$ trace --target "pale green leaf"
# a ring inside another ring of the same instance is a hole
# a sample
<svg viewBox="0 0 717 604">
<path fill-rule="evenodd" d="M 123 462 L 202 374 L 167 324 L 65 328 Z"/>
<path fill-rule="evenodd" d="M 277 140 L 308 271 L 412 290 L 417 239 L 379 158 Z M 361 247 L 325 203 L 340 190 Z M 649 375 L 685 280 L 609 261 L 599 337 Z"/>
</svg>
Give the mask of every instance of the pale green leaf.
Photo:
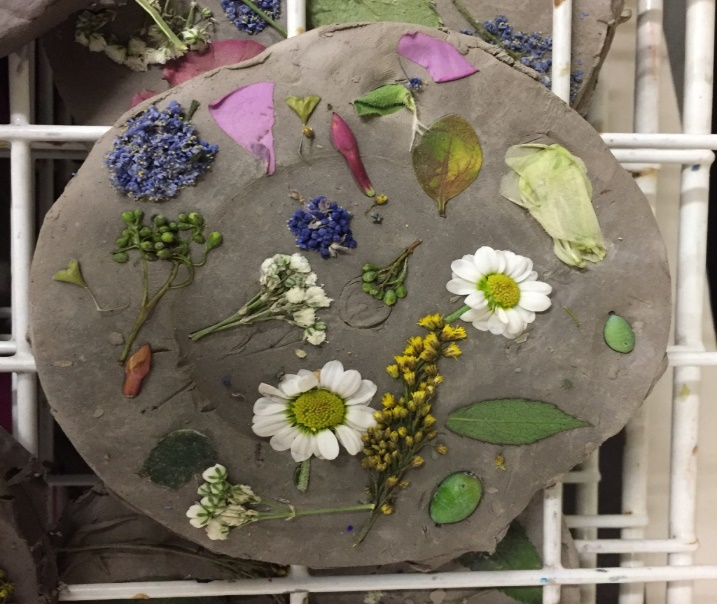
<svg viewBox="0 0 717 604">
<path fill-rule="evenodd" d="M 497 546 L 495 552 L 491 555 L 478 552 L 470 552 L 459 557 L 457 561 L 464 566 L 475 571 L 537 570 L 542 568 L 542 561 L 535 546 L 528 538 L 522 526 L 517 522 L 512 522 L 505 536 Z M 498 589 L 510 597 L 524 604 L 542 604 L 542 588 L 535 586 L 527 586 L 525 587 L 503 587 Z"/>
<path fill-rule="evenodd" d="M 399 111 L 406 106 L 412 111 L 416 111 L 413 97 L 410 92 L 405 86 L 398 84 L 392 84 L 379 87 L 353 102 L 354 108 L 356 112 L 359 116 L 385 116 Z"/>
<path fill-rule="evenodd" d="M 433 27 L 442 25 L 441 19 L 436 11 L 433 0 L 402 0 L 398 2 L 394 0 L 309 0 L 308 8 L 311 27 L 339 23 L 390 21 L 418 24 Z"/>
<path fill-rule="evenodd" d="M 446 423 L 447 428 L 460 435 L 488 443 L 506 445 L 527 445 L 561 432 L 591 425 L 587 422 L 568 415 L 552 404 L 524 399 L 498 399 L 475 403 L 459 409 L 450 414 Z"/>
<path fill-rule="evenodd" d="M 54 280 L 71 284 L 85 288 L 88 287 L 82 275 L 78 260 L 73 259 L 68 262 L 67 268 L 59 271 L 52 276 Z"/>
<path fill-rule="evenodd" d="M 289 106 L 297 115 L 300 119 L 303 125 L 306 125 L 311 115 L 321 100 L 321 97 L 317 95 L 309 95 L 311 96 L 301 97 L 291 96 L 286 99 L 286 102 Z"/>
<path fill-rule="evenodd" d="M 149 477 L 154 483 L 176 489 L 191 479 L 195 474 L 199 474 L 216 463 L 217 455 L 214 444 L 207 436 L 193 429 L 182 429 L 170 433 L 163 437 L 154 447 L 145 461 L 140 475 Z"/>
<path fill-rule="evenodd" d="M 482 165 L 482 151 L 477 134 L 471 125 L 462 116 L 452 114 L 443 117 L 433 123 L 425 133 L 413 152 L 412 160 L 415 173 L 422 188 L 438 205 L 440 215 L 445 216 L 446 203 L 466 189 L 477 177 Z"/>
<path fill-rule="evenodd" d="M 587 261 L 599 263 L 606 255 L 605 244 L 592 203 L 592 185 L 588 177 L 587 170 L 582 160 L 558 144 L 547 145 L 535 143 L 512 146 L 508 150 L 504 159 L 512 170 L 503 179 L 501 185 L 501 195 L 528 210 L 554 240 L 554 251 L 560 260 L 571 266 L 584 267 Z"/>
</svg>

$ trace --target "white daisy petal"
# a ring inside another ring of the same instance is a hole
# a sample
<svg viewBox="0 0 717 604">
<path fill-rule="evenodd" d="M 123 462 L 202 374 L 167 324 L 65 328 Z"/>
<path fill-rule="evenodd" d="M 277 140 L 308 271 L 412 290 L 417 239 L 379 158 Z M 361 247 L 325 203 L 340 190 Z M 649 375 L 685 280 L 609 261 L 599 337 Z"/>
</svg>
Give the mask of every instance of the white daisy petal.
<svg viewBox="0 0 717 604">
<path fill-rule="evenodd" d="M 359 405 L 353 405 L 355 406 L 348 407 L 346 415 L 346 424 L 351 427 L 364 433 L 368 428 L 372 427 L 377 423 L 373 415 L 374 409 Z"/>
<path fill-rule="evenodd" d="M 340 387 L 344 372 L 342 362 L 335 360 L 326 363 L 320 372 L 319 383 L 321 387 L 333 392 L 336 392 Z"/>
<path fill-rule="evenodd" d="M 255 402 L 253 409 L 254 414 L 260 416 L 270 415 L 284 411 L 287 407 L 286 402 L 277 402 L 273 399 L 262 397 Z"/>
<path fill-rule="evenodd" d="M 465 298 L 465 304 L 469 306 L 474 309 L 482 309 L 487 307 L 488 303 L 483 292 L 474 290 L 472 293 Z"/>
<path fill-rule="evenodd" d="M 531 274 L 533 266 L 532 262 L 529 258 L 518 256 L 513 270 L 507 274 L 517 282 L 522 282 Z"/>
<path fill-rule="evenodd" d="M 294 461 L 301 462 L 311 457 L 312 453 L 312 445 L 313 447 L 312 438 L 307 434 L 300 431 L 294 440 L 291 446 L 291 453 Z"/>
<path fill-rule="evenodd" d="M 508 322 L 507 329 L 505 333 L 506 337 L 511 337 L 511 339 L 519 336 L 524 331 L 527 326 L 525 322 L 522 319 L 520 315 L 514 308 L 506 312 Z"/>
<path fill-rule="evenodd" d="M 303 392 L 300 388 L 300 376 L 292 374 L 288 374 L 284 376 L 279 384 L 279 388 L 283 393 L 285 398 L 291 398 L 295 397 Z"/>
<path fill-rule="evenodd" d="M 339 455 L 339 444 L 336 436 L 332 431 L 327 429 L 317 433 L 314 438 L 318 445 L 319 451 L 324 458 L 328 460 L 333 460 Z"/>
<path fill-rule="evenodd" d="M 258 389 L 259 393 L 267 397 L 274 397 L 280 399 L 287 400 L 285 393 L 271 385 L 264 383 L 260 383 Z"/>
<path fill-rule="evenodd" d="M 472 283 L 460 278 L 455 278 L 448 282 L 446 286 L 449 292 L 459 295 L 466 295 L 474 293 L 476 290 L 476 283 L 474 282 Z"/>
<path fill-rule="evenodd" d="M 545 295 L 539 293 L 527 292 L 521 295 L 519 303 L 520 306 L 530 311 L 539 312 L 547 310 L 551 304 L 550 299 Z"/>
<path fill-rule="evenodd" d="M 335 430 L 337 439 L 350 455 L 356 455 L 362 450 L 363 444 L 360 435 L 360 433 L 353 429 L 346 426 L 340 425 Z"/>
<path fill-rule="evenodd" d="M 491 247 L 484 246 L 477 250 L 474 259 L 474 264 L 482 276 L 496 272 L 498 268 L 498 262 L 496 252 Z"/>
<path fill-rule="evenodd" d="M 299 388 L 302 393 L 307 392 L 314 388 L 318 385 L 319 381 L 316 376 L 313 372 L 308 372 L 304 374 L 299 376 L 298 383 Z"/>
<path fill-rule="evenodd" d="M 487 322 L 488 329 L 492 334 L 497 335 L 502 335 L 505 330 L 506 325 L 504 324 L 496 314 L 490 316 Z"/>
<path fill-rule="evenodd" d="M 366 405 L 374 396 L 377 390 L 377 385 L 369 380 L 362 380 L 359 389 L 350 397 L 345 400 L 345 404 L 348 406 L 355 405 Z"/>
<path fill-rule="evenodd" d="M 526 281 L 519 285 L 521 292 L 532 292 L 547 295 L 552 292 L 552 287 L 548 284 L 543 282 L 537 281 Z"/>
<path fill-rule="evenodd" d="M 533 322 L 535 319 L 535 313 L 523 308 L 519 305 L 514 309 L 520 316 L 522 320 L 526 325 Z"/>
<path fill-rule="evenodd" d="M 345 399 L 353 395 L 361 386 L 361 376 L 359 372 L 355 370 L 346 370 L 343 375 L 339 387 L 334 390 L 334 393 L 344 399 Z"/>
<path fill-rule="evenodd" d="M 461 315 L 460 319 L 469 322 L 479 321 L 486 320 L 492 313 L 487 307 L 486 308 L 480 309 L 473 308 Z"/>
<path fill-rule="evenodd" d="M 475 263 L 465 259 L 460 259 L 452 262 L 451 265 L 451 270 L 460 278 L 472 283 L 476 283 L 482 276 L 480 272 L 476 267 Z"/>
<path fill-rule="evenodd" d="M 252 429 L 255 434 L 262 437 L 267 437 L 272 436 L 278 432 L 281 429 L 289 424 L 289 420 L 284 416 L 274 415 L 276 416 L 269 416 L 261 421 L 255 421 L 252 426 Z"/>
<path fill-rule="evenodd" d="M 290 425 L 286 425 L 273 435 L 270 441 L 270 445 L 274 451 L 284 451 L 290 449 L 291 446 L 294 440 L 299 433 L 298 429 Z"/>
</svg>

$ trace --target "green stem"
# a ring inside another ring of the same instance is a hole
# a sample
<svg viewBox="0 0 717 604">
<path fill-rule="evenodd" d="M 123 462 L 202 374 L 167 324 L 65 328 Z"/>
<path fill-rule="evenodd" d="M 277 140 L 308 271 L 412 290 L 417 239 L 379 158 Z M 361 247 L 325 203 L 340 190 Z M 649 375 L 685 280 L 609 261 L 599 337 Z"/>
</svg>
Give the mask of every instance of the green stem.
<svg viewBox="0 0 717 604">
<path fill-rule="evenodd" d="M 260 514 L 257 521 L 276 519 L 290 519 L 295 517 L 331 513 L 337 513 L 357 511 L 369 511 L 374 510 L 374 504 L 360 504 L 360 505 L 341 507 L 309 509 L 305 510 L 295 510 L 279 513 L 272 513 Z"/>
<path fill-rule="evenodd" d="M 286 30 L 270 17 L 250 0 L 242 0 L 243 3 L 251 10 L 273 27 L 280 33 L 285 37 L 288 37 L 288 34 Z"/>
<path fill-rule="evenodd" d="M 162 16 L 147 0 L 134 0 L 141 8 L 147 12 L 174 47 L 185 53 L 188 49 L 187 45 L 183 43 L 171 29 Z"/>
<path fill-rule="evenodd" d="M 472 308 L 466 305 L 451 314 L 443 317 L 444 323 L 449 324 L 461 317 L 464 314 Z"/>
<path fill-rule="evenodd" d="M 463 17 L 476 31 L 482 40 L 500 48 L 515 60 L 520 62 L 520 55 L 506 48 L 505 47 L 501 39 L 493 35 L 485 28 L 483 24 L 476 20 L 460 0 L 452 0 L 454 5 L 458 11 Z"/>
</svg>

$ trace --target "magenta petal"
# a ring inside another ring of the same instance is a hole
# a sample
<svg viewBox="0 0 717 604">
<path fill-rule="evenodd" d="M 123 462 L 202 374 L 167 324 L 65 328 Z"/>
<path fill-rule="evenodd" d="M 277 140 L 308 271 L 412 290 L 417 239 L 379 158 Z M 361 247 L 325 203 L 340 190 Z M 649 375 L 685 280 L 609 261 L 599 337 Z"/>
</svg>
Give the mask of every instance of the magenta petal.
<svg viewBox="0 0 717 604">
<path fill-rule="evenodd" d="M 397 50 L 400 55 L 424 67 L 429 73 L 435 82 L 446 82 L 456 80 L 470 75 L 478 71 L 459 52 L 455 47 L 447 42 L 437 39 L 422 33 L 417 32 L 403 35 L 400 39 Z"/>
<path fill-rule="evenodd" d="M 203 51 L 190 51 L 180 58 L 168 62 L 164 68 L 162 74 L 163 79 L 169 82 L 170 86 L 176 86 L 200 74 L 225 65 L 230 65 L 252 58 L 265 50 L 266 46 L 252 40 L 225 40 L 211 43 Z"/>
<path fill-rule="evenodd" d="M 209 112 L 220 128 L 236 142 L 266 164 L 266 174 L 272 174 L 275 169 L 275 158 L 273 134 L 272 130 L 275 120 L 273 98 L 274 82 L 261 82 L 242 87 L 213 102 L 209 106 Z"/>
<path fill-rule="evenodd" d="M 157 92 L 150 90 L 143 90 L 136 93 L 132 96 L 131 101 L 130 108 L 132 108 L 144 101 L 158 94 Z"/>
</svg>

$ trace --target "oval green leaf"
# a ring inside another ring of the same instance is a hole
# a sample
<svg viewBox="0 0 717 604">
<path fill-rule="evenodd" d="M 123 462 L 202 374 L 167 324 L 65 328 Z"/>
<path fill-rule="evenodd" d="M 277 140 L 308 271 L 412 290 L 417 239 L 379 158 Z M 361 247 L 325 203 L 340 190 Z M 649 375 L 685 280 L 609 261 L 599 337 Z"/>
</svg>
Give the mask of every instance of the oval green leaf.
<svg viewBox="0 0 717 604">
<path fill-rule="evenodd" d="M 393 84 L 380 87 L 357 99 L 353 103 L 354 108 L 358 116 L 385 116 L 396 112 L 406 107 L 413 111 L 415 108 L 414 100 L 410 92 L 405 86 L 398 84 Z"/>
<path fill-rule="evenodd" d="M 538 401 L 517 398 L 515 399 L 498 399 L 475 403 L 457 410 L 449 415 L 446 425 L 454 433 L 488 443 L 506 445 L 527 445 L 561 432 L 582 427 L 591 427 L 590 423 L 568 415 L 552 404 Z"/>
<path fill-rule="evenodd" d="M 477 134 L 471 125 L 462 116 L 452 114 L 443 117 L 433 123 L 423 135 L 421 141 L 414 149 L 412 159 L 414 171 L 422 188 L 438 205 L 440 216 L 445 216 L 445 209 L 447 202 L 465 190 L 477 177 L 482 165 L 482 151 Z"/>
<path fill-rule="evenodd" d="M 156 484 L 176 489 L 180 487 L 192 478 L 195 474 L 199 474 L 217 462 L 217 453 L 213 442 L 205 435 L 195 430 L 189 429 L 182 429 L 170 433 L 163 437 L 154 447 L 145 461 L 140 474 L 148 477 Z"/>
<path fill-rule="evenodd" d="M 635 337 L 634 332 L 628 322 L 622 317 L 615 314 L 611 314 L 604 326 L 603 334 L 605 342 L 611 349 L 623 354 L 629 353 L 633 351 L 635 344 Z"/>
<path fill-rule="evenodd" d="M 450 475 L 441 482 L 431 500 L 429 513 L 433 522 L 440 524 L 456 523 L 466 519 L 475 511 L 482 497 L 482 483 L 476 476 L 468 472 L 458 472 Z"/>
</svg>

